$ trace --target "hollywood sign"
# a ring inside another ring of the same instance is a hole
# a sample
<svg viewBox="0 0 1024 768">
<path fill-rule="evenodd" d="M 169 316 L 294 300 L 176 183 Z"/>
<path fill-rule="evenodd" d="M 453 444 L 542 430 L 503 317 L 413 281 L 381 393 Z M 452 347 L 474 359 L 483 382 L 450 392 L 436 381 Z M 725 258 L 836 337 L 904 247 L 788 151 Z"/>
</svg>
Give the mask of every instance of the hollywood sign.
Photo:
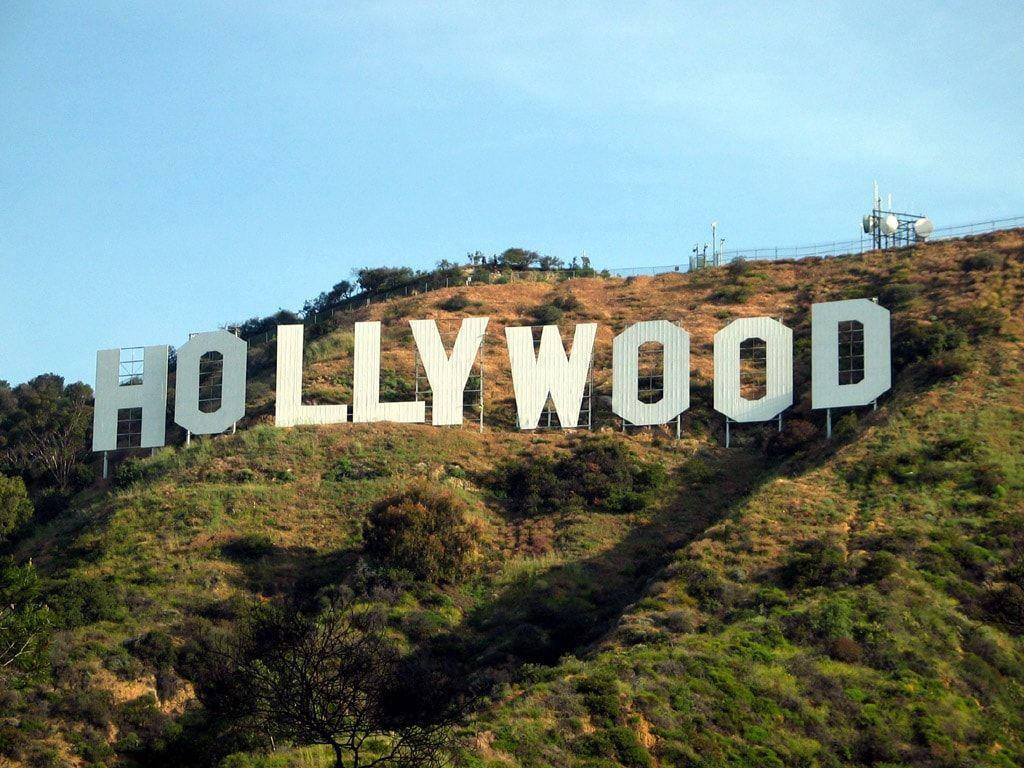
<svg viewBox="0 0 1024 768">
<path fill-rule="evenodd" d="M 891 387 L 890 312 L 869 299 L 812 304 L 812 409 L 826 409 L 868 405 Z M 792 330 L 771 317 L 735 319 L 714 335 L 714 409 L 731 421 L 746 423 L 772 420 L 793 404 Z M 690 336 L 682 327 L 665 320 L 637 321 L 613 339 L 612 410 L 627 424 L 650 426 L 668 423 L 690 407 Z M 505 335 L 520 429 L 536 429 L 549 396 L 562 427 L 576 428 L 590 370 L 597 323 L 576 324 L 570 353 L 566 353 L 557 325 L 544 326 L 536 346 L 532 327 L 505 327 Z M 177 352 L 174 421 L 193 435 L 224 433 L 245 415 L 247 350 L 246 341 L 223 330 L 193 335 Z M 124 408 L 141 411 L 141 433 L 133 447 L 164 446 L 169 347 L 160 345 L 142 348 L 142 376 L 124 376 L 119 348 L 97 352 L 93 446 L 95 452 L 117 449 L 119 417 Z M 415 346 L 431 389 L 431 420 L 434 425 L 457 425 L 463 422 L 463 395 L 488 325 L 486 316 L 463 319 L 451 352 L 447 352 L 435 320 L 410 320 Z M 355 322 L 351 422 L 425 422 L 425 401 L 382 402 L 380 398 L 380 322 Z M 282 325 L 277 328 L 276 396 L 275 423 L 280 427 L 307 424 L 330 424 L 350 421 L 348 404 L 306 405 L 302 403 L 303 325 Z M 741 395 L 741 343 L 756 338 L 765 342 L 765 395 L 751 400 Z M 641 401 L 638 380 L 640 347 L 651 342 L 661 345 L 662 393 L 655 403 Z M 221 378 L 217 409 L 205 412 L 200 401 L 201 361 L 219 356 Z M 849 333 L 855 328 L 856 342 L 843 338 L 841 350 L 840 325 Z M 856 376 L 842 375 L 840 361 L 856 370 Z"/>
</svg>

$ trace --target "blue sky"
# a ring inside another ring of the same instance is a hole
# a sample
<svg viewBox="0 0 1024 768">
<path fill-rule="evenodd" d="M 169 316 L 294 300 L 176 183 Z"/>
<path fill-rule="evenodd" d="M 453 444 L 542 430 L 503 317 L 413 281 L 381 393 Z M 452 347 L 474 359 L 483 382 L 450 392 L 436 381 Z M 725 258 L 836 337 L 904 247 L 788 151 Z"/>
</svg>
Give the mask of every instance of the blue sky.
<svg viewBox="0 0 1024 768">
<path fill-rule="evenodd" d="M 900 207 L 926 212 L 940 226 L 1024 213 L 1024 17 L 1018 3 L 933 4 L 815 3 L 421 3 L 39 2 L 7 0 L 0 9 L 0 377 L 15 383 L 47 370 L 91 382 L 97 348 L 185 342 L 187 334 L 284 307 L 293 308 L 363 265 L 431 266 L 436 260 L 519 245 L 569 259 L 584 249 L 601 268 L 682 261 L 715 218 L 732 248 L 854 239 L 875 178 Z"/>
</svg>

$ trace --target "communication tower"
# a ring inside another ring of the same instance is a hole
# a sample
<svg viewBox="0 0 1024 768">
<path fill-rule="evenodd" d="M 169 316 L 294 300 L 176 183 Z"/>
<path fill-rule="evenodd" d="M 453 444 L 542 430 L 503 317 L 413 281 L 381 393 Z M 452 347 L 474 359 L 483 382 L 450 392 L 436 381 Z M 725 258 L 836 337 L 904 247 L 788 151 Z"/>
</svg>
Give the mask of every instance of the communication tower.
<svg viewBox="0 0 1024 768">
<path fill-rule="evenodd" d="M 698 244 L 694 245 L 690 259 L 690 271 L 718 265 L 724 262 L 724 248 L 726 239 L 717 237 L 717 221 L 711 221 L 711 243 Z M 710 247 L 711 253 L 707 253 Z"/>
<path fill-rule="evenodd" d="M 930 219 L 923 215 L 893 211 L 892 194 L 888 195 L 887 205 L 883 205 L 877 182 L 873 183 L 872 213 L 862 218 L 863 233 L 872 235 L 873 249 L 880 249 L 906 247 L 918 242 L 923 242 L 932 234 L 934 227 Z"/>
</svg>

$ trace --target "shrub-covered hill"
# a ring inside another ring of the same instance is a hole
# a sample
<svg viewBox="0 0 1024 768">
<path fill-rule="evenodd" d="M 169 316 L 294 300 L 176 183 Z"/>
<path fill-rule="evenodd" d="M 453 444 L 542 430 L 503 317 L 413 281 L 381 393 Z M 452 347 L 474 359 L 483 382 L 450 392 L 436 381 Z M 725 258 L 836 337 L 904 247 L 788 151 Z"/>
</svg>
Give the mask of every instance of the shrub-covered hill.
<svg viewBox="0 0 1024 768">
<path fill-rule="evenodd" d="M 308 333 L 306 383 L 312 398 L 346 400 L 352 320 L 372 316 L 386 321 L 384 381 L 397 393 L 411 381 L 412 346 L 401 346 L 406 318 L 489 314 L 493 323 L 486 351 L 488 430 L 381 424 L 276 429 L 262 422 L 272 413 L 273 345 L 252 347 L 251 423 L 238 432 L 124 462 L 111 483 L 82 491 L 67 511 L 34 526 L 13 547 L 17 562 L 33 561 L 57 629 L 43 667 L 0 683 L 0 765 L 189 765 L 222 760 L 229 766 L 330 765 L 329 753 L 277 741 L 273 752 L 224 755 L 210 744 L 210 726 L 194 698 L 203 638 L 233 625 L 255 601 L 286 600 L 312 611 L 320 599 L 343 588 L 359 602 L 383 605 L 391 633 L 408 649 L 429 643 L 495 684 L 457 735 L 454 759 L 473 766 L 1012 766 L 1024 764 L 1024 395 L 1021 366 L 1024 236 L 1014 232 L 881 254 L 713 270 L 691 275 L 479 285 L 429 293 L 371 306 Z M 559 314 L 564 328 L 583 320 L 600 322 L 595 387 L 607 396 L 611 334 L 637 319 L 665 318 L 683 323 L 692 335 L 693 403 L 679 440 L 662 430 L 623 432 L 601 411 L 596 432 L 507 431 L 512 412 L 501 326 Z M 824 441 L 820 414 L 808 412 L 809 304 L 814 301 L 874 295 L 894 312 L 894 386 L 877 407 L 838 415 L 834 440 Z M 772 425 L 739 427 L 728 450 L 710 406 L 711 337 L 731 316 L 776 315 L 794 327 L 797 399 L 780 436 Z"/>
</svg>

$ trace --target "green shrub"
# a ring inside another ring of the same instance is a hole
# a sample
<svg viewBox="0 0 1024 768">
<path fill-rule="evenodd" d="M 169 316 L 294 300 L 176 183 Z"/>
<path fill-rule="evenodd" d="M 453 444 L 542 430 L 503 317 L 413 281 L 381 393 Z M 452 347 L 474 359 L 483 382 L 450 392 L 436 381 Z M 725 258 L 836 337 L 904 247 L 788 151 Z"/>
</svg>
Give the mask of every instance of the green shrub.
<svg viewBox="0 0 1024 768">
<path fill-rule="evenodd" d="M 614 748 L 616 757 L 621 764 L 627 768 L 650 768 L 652 761 L 650 755 L 640 742 L 635 732 L 623 726 L 617 726 L 607 730 L 608 736 Z"/>
<path fill-rule="evenodd" d="M 0 543 L 2 543 L 8 535 L 31 519 L 33 512 L 33 507 L 26 490 L 23 480 L 19 477 L 7 477 L 0 474 Z"/>
<path fill-rule="evenodd" d="M 48 657 L 49 640 L 54 622 L 52 613 L 44 602 L 41 582 L 32 563 L 20 567 L 8 559 L 0 561 L 0 605 L 3 609 L 0 613 L 0 672 L 12 672 L 16 670 L 28 673 L 38 673 L 43 669 Z M 0 677 L 0 698 L 7 687 Z"/>
<path fill-rule="evenodd" d="M 550 304 L 564 312 L 578 312 L 583 309 L 583 305 L 573 293 L 567 291 L 551 298 Z"/>
<path fill-rule="evenodd" d="M 832 434 L 833 438 L 839 441 L 849 440 L 857 435 L 858 417 L 855 411 L 851 411 L 838 418 L 834 424 Z"/>
<path fill-rule="evenodd" d="M 155 670 L 171 666 L 175 662 L 176 654 L 174 642 L 170 635 L 160 630 L 153 630 L 139 637 L 125 641 L 125 646 L 132 654 Z"/>
<path fill-rule="evenodd" d="M 641 510 L 648 504 L 654 491 L 664 486 L 667 476 L 662 464 L 642 462 L 619 440 L 603 436 L 584 438 L 575 444 L 568 455 L 556 460 L 541 456 L 508 461 L 498 466 L 492 475 L 491 485 L 504 500 L 511 516 L 526 518 L 566 511 L 583 505 L 596 510 L 613 513 L 627 513 Z"/>
<path fill-rule="evenodd" d="M 881 580 L 893 574 L 898 569 L 899 561 L 895 555 L 885 550 L 880 550 L 872 553 L 869 558 L 859 570 L 857 574 L 857 579 L 861 584 L 873 583 Z"/>
<path fill-rule="evenodd" d="M 918 361 L 935 357 L 942 353 L 958 349 L 967 342 L 967 335 L 961 328 L 939 321 L 929 323 L 916 323 L 899 329 L 895 335 L 893 346 L 893 362 L 897 368 L 903 368 Z"/>
<path fill-rule="evenodd" d="M 563 310 L 553 303 L 546 303 L 535 307 L 532 311 L 532 316 L 534 321 L 539 325 L 550 325 L 555 324 L 563 317 Z"/>
<path fill-rule="evenodd" d="M 113 487 L 120 489 L 126 489 L 137 483 L 149 478 L 156 472 L 157 466 L 154 462 L 147 462 L 145 458 L 128 458 L 119 464 L 113 474 Z"/>
<path fill-rule="evenodd" d="M 970 306 L 945 312 L 942 317 L 945 322 L 956 327 L 965 333 L 969 339 L 976 341 L 997 335 L 1001 332 L 1005 316 L 1004 312 L 999 308 L 983 305 L 970 305 Z"/>
<path fill-rule="evenodd" d="M 1002 268 L 1005 263 L 1005 257 L 998 253 L 990 251 L 983 251 L 966 256 L 961 262 L 961 267 L 963 271 L 989 271 Z"/>
<path fill-rule="evenodd" d="M 456 293 L 435 305 L 440 309 L 451 312 L 457 312 L 463 310 L 469 306 L 471 302 L 464 293 Z"/>
<path fill-rule="evenodd" d="M 448 490 L 435 487 L 424 481 L 415 481 L 400 492 L 379 501 L 371 509 L 364 534 L 366 552 L 386 565 L 404 570 L 419 579 L 435 583 L 459 582 L 469 574 L 474 550 L 474 533 L 466 518 L 466 505 Z"/>
<path fill-rule="evenodd" d="M 576 689 L 581 695 L 585 706 L 595 723 L 604 726 L 611 726 L 622 720 L 622 707 L 619 697 L 617 680 L 609 674 L 605 673 L 599 673 L 586 676 L 577 681 Z"/>
<path fill-rule="evenodd" d="M 753 295 L 753 289 L 750 285 L 738 284 L 725 285 L 721 286 L 711 293 L 709 297 L 710 301 L 720 304 L 741 304 L 747 302 Z"/>
<path fill-rule="evenodd" d="M 851 638 L 847 637 L 840 637 L 835 639 L 830 643 L 828 651 L 830 656 L 834 659 L 848 663 L 855 663 L 860 661 L 863 652 L 859 644 Z"/>
<path fill-rule="evenodd" d="M 787 586 L 797 588 L 836 586 L 845 582 L 849 575 L 845 550 L 830 541 L 822 540 L 812 540 L 800 544 L 789 556 L 780 571 L 781 582 Z"/>
<path fill-rule="evenodd" d="M 752 267 L 751 263 L 741 257 L 737 257 L 730 262 L 727 267 L 727 271 L 730 277 L 734 279 L 738 279 L 751 271 Z"/>
<path fill-rule="evenodd" d="M 121 584 L 100 577 L 71 574 L 67 578 L 52 583 L 49 590 L 48 603 L 61 627 L 69 629 L 102 621 L 123 621 L 127 614 Z"/>
<path fill-rule="evenodd" d="M 697 600 L 699 606 L 704 610 L 716 610 L 728 602 L 728 584 L 719 573 L 696 561 L 687 560 L 679 565 L 679 574 L 685 582 L 687 592 Z"/>
<path fill-rule="evenodd" d="M 162 748 L 173 727 L 171 719 L 160 710 L 155 695 L 147 693 L 132 700 L 119 704 L 116 709 L 114 718 L 119 730 L 118 750 L 131 752 Z"/>
<path fill-rule="evenodd" d="M 69 689 L 63 692 L 59 699 L 59 712 L 92 725 L 98 728 L 106 728 L 114 718 L 115 702 L 113 695 L 108 691 L 96 688 L 82 687 Z"/>
<path fill-rule="evenodd" d="M 494 471 L 491 482 L 496 491 L 504 497 L 507 510 L 514 518 L 531 518 L 556 511 L 564 500 L 560 498 L 557 491 L 559 480 L 556 470 L 556 462 L 544 455 L 522 460 L 511 460 L 499 465 Z"/>
<path fill-rule="evenodd" d="M 879 290 L 878 295 L 879 303 L 890 309 L 896 309 L 904 307 L 921 293 L 922 289 L 920 285 L 909 283 L 904 283 L 894 282 L 884 286 Z"/>
</svg>

